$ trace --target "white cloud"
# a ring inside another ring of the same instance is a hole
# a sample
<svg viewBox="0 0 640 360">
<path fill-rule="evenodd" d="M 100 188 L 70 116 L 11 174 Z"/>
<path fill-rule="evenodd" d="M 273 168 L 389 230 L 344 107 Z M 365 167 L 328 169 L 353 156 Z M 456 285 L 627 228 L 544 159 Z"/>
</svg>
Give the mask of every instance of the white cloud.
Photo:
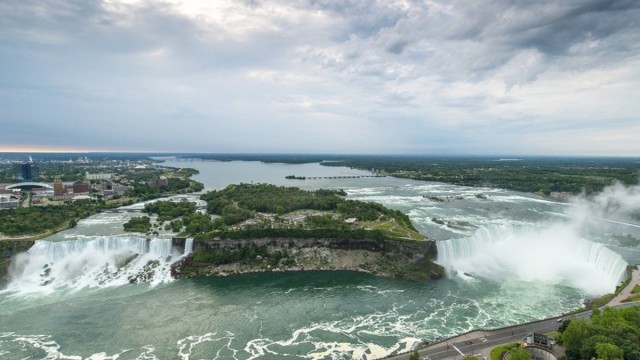
<svg viewBox="0 0 640 360">
<path fill-rule="evenodd" d="M 640 8 L 630 1 L 512 2 L 379 1 L 369 2 L 288 1 L 280 0 L 215 1 L 83 0 L 52 1 L 8 0 L 0 4 L 0 57 L 6 75 L 0 85 L 0 125 L 10 125 L 14 131 L 0 135 L 0 143 L 23 143 L 148 149 L 172 151 L 230 151 L 413 152 L 589 154 L 640 155 L 640 145 L 630 134 L 637 130 L 635 115 L 640 113 Z M 56 122 L 57 137 L 33 136 L 23 130 L 49 126 Z M 130 128 L 136 132 L 105 133 L 103 123 L 113 124 L 115 129 Z M 225 137 L 208 142 L 211 133 Z"/>
</svg>

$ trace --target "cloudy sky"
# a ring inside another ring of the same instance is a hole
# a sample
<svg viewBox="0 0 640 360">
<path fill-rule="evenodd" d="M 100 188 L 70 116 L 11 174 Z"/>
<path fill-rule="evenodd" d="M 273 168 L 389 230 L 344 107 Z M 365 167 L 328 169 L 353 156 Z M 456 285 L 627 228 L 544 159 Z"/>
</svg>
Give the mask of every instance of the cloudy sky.
<svg viewBox="0 0 640 360">
<path fill-rule="evenodd" d="M 0 150 L 123 150 L 177 152 L 263 152 L 457 154 L 640 155 L 640 1 L 553 0 L 438 1 L 223 0 L 1 0 L 0 5 Z"/>
</svg>

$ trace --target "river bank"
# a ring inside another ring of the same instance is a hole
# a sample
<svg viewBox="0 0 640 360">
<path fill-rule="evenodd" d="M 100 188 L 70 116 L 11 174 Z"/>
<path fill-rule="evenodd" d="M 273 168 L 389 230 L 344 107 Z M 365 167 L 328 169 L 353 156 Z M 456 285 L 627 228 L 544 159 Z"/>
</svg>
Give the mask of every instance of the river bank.
<svg viewBox="0 0 640 360">
<path fill-rule="evenodd" d="M 0 241 L 0 287 L 5 284 L 8 280 L 8 273 L 11 263 L 13 259 L 17 254 L 25 252 L 34 245 L 35 241 L 32 239 L 20 239 L 14 240 L 4 239 Z"/>
<path fill-rule="evenodd" d="M 588 319 L 593 309 L 580 308 L 562 315 L 504 327 L 496 329 L 476 329 L 431 343 L 423 343 L 421 349 L 416 349 L 423 358 L 428 358 L 435 360 L 456 359 L 459 355 L 459 351 L 453 351 L 452 345 L 456 346 L 459 350 L 472 356 L 480 355 L 489 358 L 492 349 L 496 346 L 521 340 L 525 334 L 536 332 L 542 334 L 557 331 L 558 327 L 565 321 L 577 318 Z M 602 305 L 596 307 L 602 310 L 604 307 L 621 308 L 635 306 L 640 306 L 640 301 L 628 301 L 634 287 L 640 284 L 640 265 L 630 266 L 631 278 L 624 282 L 622 286 L 616 291 L 614 298 Z M 412 352 L 407 352 L 386 357 L 385 359 L 403 360 L 411 358 Z M 563 350 L 558 354 L 564 354 Z"/>
<path fill-rule="evenodd" d="M 68 224 L 63 225 L 63 226 L 47 231 L 38 234 L 32 235 L 28 235 L 12 237 L 5 236 L 0 234 L 0 242 L 7 241 L 32 241 L 39 240 L 68 229 L 72 227 Z"/>
<path fill-rule="evenodd" d="M 8 273 L 12 261 L 17 254 L 25 252 L 34 245 L 37 240 L 43 239 L 73 227 L 68 223 L 67 223 L 59 227 L 39 234 L 14 237 L 9 237 L 0 235 L 0 287 L 4 285 L 9 280 Z"/>
<path fill-rule="evenodd" d="M 0 292 L 0 322 L 7 336 L 0 339 L 0 347 L 11 359 L 42 358 L 45 350 L 52 359 L 101 357 L 177 359 L 182 358 L 238 358 L 271 359 L 300 357 L 321 359 L 340 358 L 367 360 L 407 351 L 423 340 L 432 342 L 474 329 L 500 328 L 566 313 L 594 295 L 581 290 L 583 277 L 590 281 L 610 272 L 595 262 L 577 259 L 578 249 L 567 251 L 561 238 L 541 244 L 550 232 L 537 237 L 535 229 L 566 221 L 567 206 L 528 194 L 489 188 L 473 188 L 392 178 L 326 179 L 299 181 L 285 179 L 285 175 L 316 176 L 357 176 L 358 171 L 331 167 L 233 162 L 176 161 L 176 165 L 201 169 L 197 179 L 212 189 L 222 189 L 231 183 L 265 182 L 308 189 L 344 189 L 348 199 L 375 202 L 406 214 L 419 232 L 441 244 L 459 239 L 470 245 L 467 253 L 457 252 L 462 262 L 447 268 L 453 275 L 434 281 L 409 281 L 349 271 L 311 271 L 311 264 L 302 271 L 274 271 L 278 266 L 239 276 L 219 276 L 172 279 L 166 259 L 183 255 L 168 244 L 170 235 L 123 234 L 122 223 L 139 211 L 105 212 L 78 222 L 78 226 L 40 242 L 69 250 L 63 258 L 43 259 L 43 255 L 55 253 L 44 248 L 30 250 L 23 259 L 34 264 L 26 274 L 12 274 L 11 286 Z M 510 236 L 497 238 L 508 247 L 500 249 L 473 234 L 498 227 Z M 154 282 L 130 284 L 131 278 L 144 271 L 148 261 L 161 264 L 154 268 Z M 628 261 L 637 264 L 640 255 L 632 245 L 614 246 Z M 605 242 L 611 237 L 589 230 L 586 240 Z M 609 233 L 639 237 L 635 228 L 626 227 Z M 55 282 L 41 287 L 40 274 L 46 275 Z M 324 256 L 324 249 L 308 252 L 309 258 Z M 123 267 L 131 252 L 142 254 Z M 429 197 L 451 198 L 455 201 L 433 202 Z M 517 261 L 519 254 L 540 261 Z M 354 258 L 364 257 L 365 251 L 353 250 Z M 490 278 L 479 275 L 492 269 L 497 269 Z M 547 277 L 530 278 L 539 273 L 542 269 Z M 108 277 L 103 272 L 105 263 L 110 265 Z M 616 286 L 609 282 L 603 291 Z M 457 270 L 470 263 L 469 270 Z M 433 219 L 446 219 L 444 225 Z M 92 271 L 81 269 L 88 264 Z"/>
<path fill-rule="evenodd" d="M 260 272 L 311 271 L 356 271 L 391 278 L 398 278 L 414 280 L 442 278 L 445 274 L 444 268 L 432 261 L 437 254 L 435 243 L 431 241 L 407 241 L 389 240 L 383 241 L 361 240 L 307 239 L 275 239 L 220 240 L 195 241 L 193 253 L 175 264 L 171 270 L 175 278 L 183 277 L 222 276 Z"/>
</svg>

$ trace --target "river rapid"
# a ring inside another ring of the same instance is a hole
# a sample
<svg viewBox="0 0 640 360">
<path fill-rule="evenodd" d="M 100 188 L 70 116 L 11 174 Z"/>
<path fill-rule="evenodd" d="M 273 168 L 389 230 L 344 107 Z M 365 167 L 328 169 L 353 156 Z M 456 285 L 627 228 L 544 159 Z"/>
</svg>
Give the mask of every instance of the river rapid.
<svg viewBox="0 0 640 360">
<path fill-rule="evenodd" d="M 227 277 L 172 280 L 168 266 L 186 253 L 172 248 L 169 234 L 149 240 L 121 233 L 122 223 L 135 212 L 103 213 L 81 221 L 77 227 L 42 240 L 17 260 L 12 281 L 0 293 L 0 359 L 272 359 L 301 358 L 324 359 L 372 359 L 407 350 L 422 340 L 434 340 L 478 328 L 494 328 L 560 314 L 580 306 L 586 299 L 614 290 L 628 262 L 640 263 L 640 246 L 619 242 L 618 235 L 640 237 L 640 228 L 621 215 L 613 219 L 594 210 L 598 205 L 587 201 L 564 205 L 535 195 L 495 189 L 466 187 L 389 178 L 286 180 L 285 176 L 341 176 L 370 175 L 370 172 L 312 164 L 296 165 L 244 162 L 186 161 L 173 159 L 166 162 L 168 166 L 197 168 L 201 173 L 194 177 L 209 189 L 218 189 L 235 182 L 264 182 L 306 188 L 343 188 L 351 199 L 378 202 L 407 213 L 418 230 L 438 242 L 439 261 L 450 274 L 445 280 L 417 282 L 380 278 L 366 274 L 343 272 L 261 273 Z"/>
</svg>

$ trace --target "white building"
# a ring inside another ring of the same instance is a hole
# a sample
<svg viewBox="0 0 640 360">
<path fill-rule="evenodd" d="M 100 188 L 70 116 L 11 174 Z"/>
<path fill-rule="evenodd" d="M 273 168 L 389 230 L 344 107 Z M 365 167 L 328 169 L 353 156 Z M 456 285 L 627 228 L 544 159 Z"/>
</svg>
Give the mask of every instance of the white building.
<svg viewBox="0 0 640 360">
<path fill-rule="evenodd" d="M 109 173 L 103 173 L 91 174 L 87 172 L 86 175 L 86 180 L 92 181 L 103 180 L 111 180 L 111 179 L 113 176 L 113 174 Z"/>
<path fill-rule="evenodd" d="M 15 208 L 19 206 L 19 204 L 20 198 L 16 196 L 12 195 L 4 194 L 0 194 L 0 209 L 6 209 Z"/>
</svg>

